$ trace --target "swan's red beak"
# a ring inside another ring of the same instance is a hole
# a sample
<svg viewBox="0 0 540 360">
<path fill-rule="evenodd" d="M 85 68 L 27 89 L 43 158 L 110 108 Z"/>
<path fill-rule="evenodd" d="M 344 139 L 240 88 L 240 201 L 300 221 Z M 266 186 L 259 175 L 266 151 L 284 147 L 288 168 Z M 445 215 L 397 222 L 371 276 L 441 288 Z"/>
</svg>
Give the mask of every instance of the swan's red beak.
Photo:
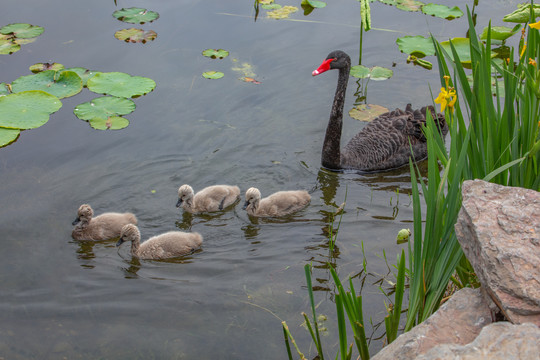
<svg viewBox="0 0 540 360">
<path fill-rule="evenodd" d="M 312 72 L 312 75 L 315 76 L 327 71 L 330 70 L 330 64 L 334 59 L 327 59 L 323 61 L 323 62 L 317 69 Z"/>
</svg>

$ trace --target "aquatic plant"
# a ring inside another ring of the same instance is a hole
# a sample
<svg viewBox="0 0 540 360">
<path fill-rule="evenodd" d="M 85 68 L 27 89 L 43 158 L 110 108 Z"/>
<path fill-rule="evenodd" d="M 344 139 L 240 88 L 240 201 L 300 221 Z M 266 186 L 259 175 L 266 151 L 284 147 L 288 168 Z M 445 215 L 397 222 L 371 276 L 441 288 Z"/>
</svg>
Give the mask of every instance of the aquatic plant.
<svg viewBox="0 0 540 360">
<path fill-rule="evenodd" d="M 4 26 L 0 28 L 0 54 L 11 54 L 20 50 L 20 45 L 29 43 L 34 41 L 37 36 L 41 35 L 44 31 L 44 27 L 23 23 L 15 23 Z"/>
</svg>

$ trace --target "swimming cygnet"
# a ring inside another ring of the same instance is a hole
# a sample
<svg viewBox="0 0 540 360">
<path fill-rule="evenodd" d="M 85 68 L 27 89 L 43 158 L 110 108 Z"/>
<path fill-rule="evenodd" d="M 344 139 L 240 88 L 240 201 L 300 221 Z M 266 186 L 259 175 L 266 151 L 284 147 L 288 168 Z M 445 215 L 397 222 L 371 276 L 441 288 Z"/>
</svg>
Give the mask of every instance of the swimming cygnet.
<svg viewBox="0 0 540 360">
<path fill-rule="evenodd" d="M 288 215 L 300 210 L 307 206 L 311 199 L 311 197 L 308 192 L 303 190 L 289 191 L 279 191 L 261 200 L 261 192 L 256 188 L 252 187 L 245 192 L 246 200 L 243 207 L 249 215 L 257 217 L 276 217 Z"/>
<path fill-rule="evenodd" d="M 178 201 L 176 205 L 177 207 L 181 207 L 186 211 L 191 213 L 210 212 L 220 211 L 235 203 L 240 198 L 240 190 L 238 186 L 224 185 L 216 185 L 207 187 L 194 194 L 194 190 L 190 185 L 184 184 L 178 190 Z"/>
<path fill-rule="evenodd" d="M 123 227 L 119 240 L 115 246 L 119 246 L 124 242 L 131 241 L 131 252 L 132 256 L 142 259 L 153 260 L 158 260 L 172 258 L 184 255 L 190 253 L 201 245 L 203 240 L 201 235 L 195 232 L 191 233 L 177 231 L 173 231 L 152 237 L 143 243 L 140 243 L 141 236 L 138 227 L 132 224 L 128 224 Z"/>
<path fill-rule="evenodd" d="M 78 210 L 78 217 L 71 223 L 75 226 L 72 232 L 72 237 L 76 240 L 90 240 L 97 241 L 106 240 L 119 237 L 123 226 L 127 224 L 137 224 L 137 220 L 134 214 L 130 213 L 105 213 L 95 217 L 93 217 L 93 210 L 89 204 L 82 204 Z"/>
</svg>

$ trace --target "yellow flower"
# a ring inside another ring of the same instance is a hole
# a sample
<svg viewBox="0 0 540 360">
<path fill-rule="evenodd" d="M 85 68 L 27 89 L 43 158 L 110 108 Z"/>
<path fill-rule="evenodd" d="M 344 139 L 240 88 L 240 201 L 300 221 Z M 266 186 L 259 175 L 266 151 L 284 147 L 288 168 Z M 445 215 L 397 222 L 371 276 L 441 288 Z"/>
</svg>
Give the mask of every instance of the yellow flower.
<svg viewBox="0 0 540 360">
<path fill-rule="evenodd" d="M 520 59 L 522 58 L 525 52 L 527 47 L 527 43 L 525 42 L 524 42 L 520 55 Z"/>
<path fill-rule="evenodd" d="M 535 23 L 530 24 L 528 25 L 532 28 L 539 29 L 540 31 L 540 21 Z"/>
<path fill-rule="evenodd" d="M 449 108 L 451 112 L 453 112 L 453 108 L 455 103 L 457 99 L 455 90 L 453 88 L 449 88 L 448 90 L 444 88 L 441 88 L 440 94 L 438 96 L 434 101 L 435 103 L 440 104 L 441 104 L 441 112 L 445 112 L 444 111 L 447 106 Z"/>
<path fill-rule="evenodd" d="M 529 62 L 527 62 L 531 65 L 536 66 L 537 64 L 537 63 L 533 58 L 529 58 Z"/>
</svg>

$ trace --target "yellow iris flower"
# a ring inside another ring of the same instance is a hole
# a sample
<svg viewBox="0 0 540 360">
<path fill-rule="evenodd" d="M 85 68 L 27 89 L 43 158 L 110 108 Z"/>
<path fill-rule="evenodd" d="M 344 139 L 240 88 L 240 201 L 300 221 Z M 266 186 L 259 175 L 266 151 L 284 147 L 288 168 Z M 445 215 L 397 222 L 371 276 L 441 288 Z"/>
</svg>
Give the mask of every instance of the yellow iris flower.
<svg viewBox="0 0 540 360">
<path fill-rule="evenodd" d="M 538 63 L 534 60 L 535 59 L 529 58 L 529 62 L 527 62 L 531 65 L 536 66 L 537 64 Z"/>
<path fill-rule="evenodd" d="M 447 106 L 453 114 L 454 106 L 457 99 L 456 92 L 454 88 L 449 86 L 449 76 L 444 76 L 446 84 L 446 88 L 441 88 L 440 92 L 438 96 L 434 101 L 436 103 L 441 105 L 441 112 L 445 112 Z"/>
<path fill-rule="evenodd" d="M 528 25 L 532 28 L 539 29 L 540 31 L 540 21 L 535 23 L 530 24 Z"/>
</svg>

